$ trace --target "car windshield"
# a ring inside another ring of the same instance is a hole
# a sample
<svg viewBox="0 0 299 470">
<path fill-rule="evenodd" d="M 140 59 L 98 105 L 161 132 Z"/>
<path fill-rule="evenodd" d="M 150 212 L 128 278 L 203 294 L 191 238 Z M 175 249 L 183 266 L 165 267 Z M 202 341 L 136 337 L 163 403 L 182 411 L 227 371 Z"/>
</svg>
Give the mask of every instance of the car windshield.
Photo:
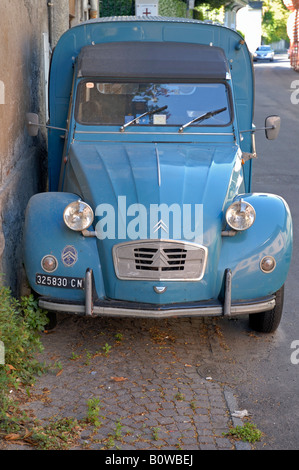
<svg viewBox="0 0 299 470">
<path fill-rule="evenodd" d="M 271 50 L 270 46 L 262 46 L 258 48 L 258 50 L 263 51 L 270 51 Z"/>
<path fill-rule="evenodd" d="M 222 113 L 212 115 L 203 122 L 194 122 L 191 126 L 209 125 L 214 126 L 227 126 L 231 121 L 229 98 L 229 90 L 225 83 L 140 83 L 130 82 L 125 83 L 90 81 L 84 80 L 79 83 L 76 104 L 76 119 L 79 123 L 89 125 L 116 125 L 123 126 L 131 121 L 136 120 L 131 125 L 141 125 L 180 126 L 214 109 L 225 108 Z"/>
</svg>

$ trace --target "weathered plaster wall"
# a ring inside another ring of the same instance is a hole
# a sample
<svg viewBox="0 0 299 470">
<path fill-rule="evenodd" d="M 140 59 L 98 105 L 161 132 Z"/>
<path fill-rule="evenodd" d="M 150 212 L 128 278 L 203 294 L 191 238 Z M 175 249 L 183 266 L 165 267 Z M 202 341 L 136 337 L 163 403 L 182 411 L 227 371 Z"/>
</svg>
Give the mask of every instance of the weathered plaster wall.
<svg viewBox="0 0 299 470">
<path fill-rule="evenodd" d="M 46 149 L 46 135 L 42 132 L 34 139 L 30 138 L 25 131 L 25 114 L 29 111 L 34 111 L 44 116 L 44 87 L 42 37 L 42 33 L 48 32 L 47 2 L 39 0 L 0 0 L 0 80 L 3 84 L 4 92 L 0 106 L 0 270 L 2 283 L 11 287 L 14 293 L 18 293 L 21 277 L 21 268 L 22 254 L 21 245 L 24 214 L 29 197 L 36 192 L 41 191 L 45 188 L 46 175 L 45 171 Z"/>
<path fill-rule="evenodd" d="M 22 239 L 25 210 L 29 199 L 33 194 L 46 190 L 47 178 L 47 134 L 44 128 L 40 130 L 38 136 L 33 138 L 28 136 L 25 127 L 25 116 L 27 112 L 38 113 L 41 123 L 45 124 L 47 115 L 46 110 L 45 64 L 43 35 L 46 34 L 52 50 L 59 38 L 69 27 L 71 22 L 76 24 L 87 19 L 83 14 L 85 10 L 89 16 L 99 13 L 92 11 L 99 7 L 97 0 L 28 0 L 0 0 L 0 283 L 10 286 L 15 295 L 19 295 L 23 286 L 22 251 Z"/>
<path fill-rule="evenodd" d="M 49 12 L 48 10 L 49 18 L 49 31 L 50 41 L 52 48 L 54 48 L 61 35 L 69 28 L 69 0 L 53 0 L 55 1 L 47 2 L 49 5 Z"/>
</svg>

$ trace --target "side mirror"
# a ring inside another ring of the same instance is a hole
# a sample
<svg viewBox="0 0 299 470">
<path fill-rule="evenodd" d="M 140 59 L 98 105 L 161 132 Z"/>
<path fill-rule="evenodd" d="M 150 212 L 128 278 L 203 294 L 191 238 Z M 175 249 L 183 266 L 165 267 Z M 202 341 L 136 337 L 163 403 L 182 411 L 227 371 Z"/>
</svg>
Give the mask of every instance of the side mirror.
<svg viewBox="0 0 299 470">
<path fill-rule="evenodd" d="M 53 126 L 40 124 L 38 115 L 34 113 L 26 113 L 26 127 L 29 135 L 33 137 L 37 136 L 39 127 L 42 127 L 48 129 L 52 129 L 59 130 L 63 131 L 67 133 L 68 129 Z"/>
<path fill-rule="evenodd" d="M 33 137 L 37 136 L 39 127 L 39 118 L 37 114 L 33 113 L 27 113 L 26 116 L 26 124 L 27 130 L 29 135 Z"/>
<path fill-rule="evenodd" d="M 274 115 L 272 116 L 268 116 L 265 121 L 265 131 L 266 137 L 267 139 L 272 140 L 276 139 L 279 133 L 280 129 L 280 125 L 281 121 L 279 116 Z"/>
</svg>

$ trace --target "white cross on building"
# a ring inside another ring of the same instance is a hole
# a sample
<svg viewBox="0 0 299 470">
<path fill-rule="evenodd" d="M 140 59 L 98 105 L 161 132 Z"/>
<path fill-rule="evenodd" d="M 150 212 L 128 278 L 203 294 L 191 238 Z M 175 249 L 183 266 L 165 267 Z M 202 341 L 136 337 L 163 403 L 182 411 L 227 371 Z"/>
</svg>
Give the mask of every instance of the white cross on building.
<svg viewBox="0 0 299 470">
<path fill-rule="evenodd" d="M 158 0 L 154 1 L 156 2 L 149 3 L 148 0 L 136 0 L 135 5 L 135 12 L 136 16 L 147 16 L 145 17 L 152 16 L 158 16 Z"/>
</svg>

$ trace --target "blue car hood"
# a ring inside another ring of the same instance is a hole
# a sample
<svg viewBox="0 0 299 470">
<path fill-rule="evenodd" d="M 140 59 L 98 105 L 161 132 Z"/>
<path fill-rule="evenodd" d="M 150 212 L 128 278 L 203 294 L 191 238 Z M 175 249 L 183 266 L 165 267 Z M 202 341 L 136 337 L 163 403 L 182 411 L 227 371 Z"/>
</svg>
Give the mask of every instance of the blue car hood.
<svg viewBox="0 0 299 470">
<path fill-rule="evenodd" d="M 146 234 L 135 222 L 135 232 L 143 233 L 140 238 L 152 238 L 153 230 L 149 213 L 152 206 L 165 204 L 169 207 L 174 204 L 182 208 L 189 206 L 192 217 L 188 242 L 198 242 L 208 248 L 208 260 L 205 276 L 200 284 L 211 291 L 205 294 L 204 298 L 214 298 L 215 282 L 211 282 L 211 276 L 215 281 L 221 242 L 221 231 L 224 227 L 223 222 L 223 209 L 231 201 L 238 191 L 243 181 L 238 146 L 232 143 L 227 144 L 153 143 L 100 143 L 94 144 L 75 142 L 70 149 L 68 166 L 63 190 L 76 193 L 92 206 L 96 214 L 95 225 L 110 211 L 110 215 L 114 213 L 115 226 L 111 225 L 108 232 L 107 224 L 102 227 L 108 233 L 98 240 L 98 246 L 102 268 L 105 272 L 107 296 L 114 298 L 125 298 L 123 287 L 126 282 L 117 280 L 113 267 L 112 252 L 113 245 L 132 240 L 122 225 L 128 225 L 137 215 L 147 214 L 140 222 L 146 229 Z M 178 238 L 171 226 L 172 220 L 169 216 L 168 225 L 155 233 L 157 238 Z M 200 205 L 203 214 L 201 230 L 195 230 L 195 205 Z M 187 239 L 182 228 L 181 239 Z M 194 296 L 189 292 L 187 296 L 190 301 Z M 142 300 L 151 302 L 151 296 L 147 301 L 142 294 Z M 141 204 L 143 209 L 142 214 L 139 209 Z M 135 284 L 139 281 L 127 281 Z"/>
</svg>

